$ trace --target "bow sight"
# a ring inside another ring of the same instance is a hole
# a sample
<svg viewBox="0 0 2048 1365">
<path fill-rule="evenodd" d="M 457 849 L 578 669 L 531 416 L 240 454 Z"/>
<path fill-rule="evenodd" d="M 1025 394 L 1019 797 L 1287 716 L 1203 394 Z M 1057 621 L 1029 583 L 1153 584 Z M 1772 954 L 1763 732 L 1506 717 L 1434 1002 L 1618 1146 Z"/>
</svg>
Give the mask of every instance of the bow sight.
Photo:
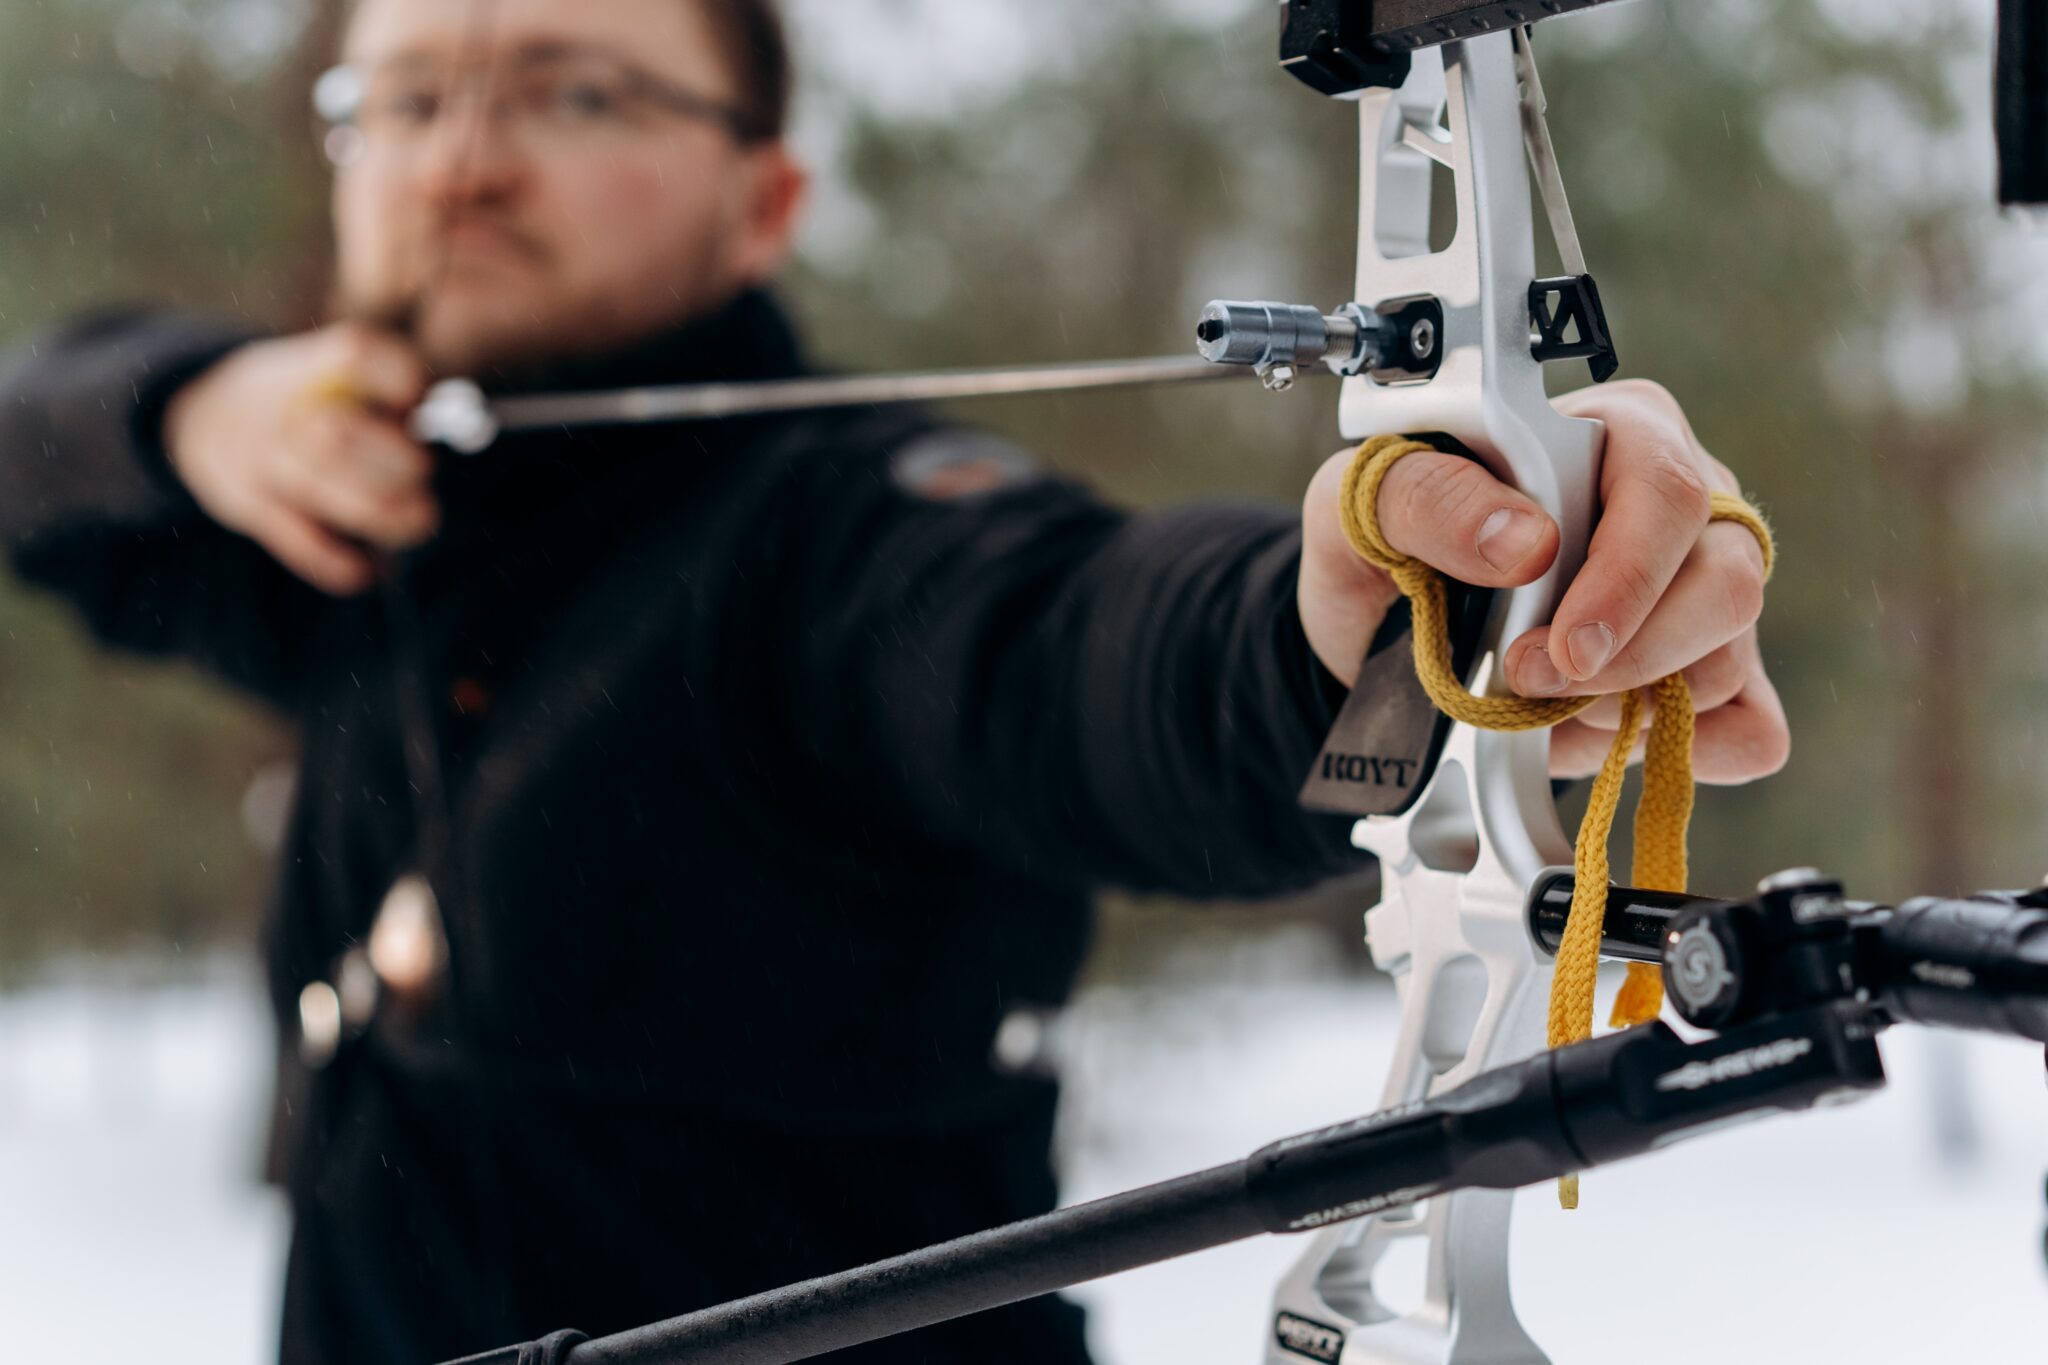
<svg viewBox="0 0 2048 1365">
<path fill-rule="evenodd" d="M 1971 1028 L 2048 1042 L 2048 891 L 1909 901 L 1895 908 L 1844 900 L 1840 886 L 1808 870 L 1777 876 L 1743 902 L 1610 888 L 1602 945 L 1609 957 L 1660 963 L 1674 1009 L 1711 1036 L 1689 1041 L 1662 1022 L 1544 1052 L 1541 997 L 1571 898 L 1570 856 L 1548 780 L 1548 735 L 1495 733 L 1445 722 L 1391 783 L 1358 789 L 1354 842 L 1380 857 L 1383 899 L 1365 915 L 1374 960 L 1394 978 L 1403 1013 L 1380 1112 L 1272 1144 L 1245 1160 L 594 1342 L 572 1333 L 474 1358 L 472 1365 L 619 1365 L 688 1360 L 780 1365 L 1266 1232 L 1314 1234 L 1275 1296 L 1268 1365 L 1345 1361 L 1349 1365 L 1543 1365 L 1508 1297 L 1508 1191 L 1626 1158 L 1739 1119 L 1852 1099 L 1884 1084 L 1876 1036 L 1895 1022 Z M 1314 89 L 1358 102 L 1363 136 L 1357 300 L 1333 312 L 1284 304 L 1212 303 L 1197 332 L 1206 359 L 1256 368 L 1277 389 L 1312 365 L 1344 377 L 1340 424 L 1347 438 L 1424 431 L 1446 435 L 1541 505 L 1561 530 L 1557 561 L 1541 581 L 1496 595 L 1460 668 L 1473 692 L 1493 688 L 1504 643 L 1547 622 L 1584 555 L 1594 514 L 1601 427 L 1559 415 L 1544 393 L 1543 363 L 1583 357 L 1604 380 L 1616 359 L 1551 151 L 1528 25 L 1612 0 L 1283 0 L 1282 63 Z M 2003 201 L 2038 211 L 2048 204 L 2048 0 L 2000 0 L 1999 115 Z M 1405 649 L 1375 654 L 1338 726 L 1355 754 L 1414 668 Z M 1408 1238 L 1428 1244 L 1425 1306 L 1400 1318 L 1374 1292 L 1374 1272 L 1390 1246 Z M 1532 168 L 1566 275 L 1537 277 L 1528 167 Z M 1431 180 L 1441 169 L 1451 180 L 1458 222 L 1443 246 L 1430 235 Z"/>
</svg>

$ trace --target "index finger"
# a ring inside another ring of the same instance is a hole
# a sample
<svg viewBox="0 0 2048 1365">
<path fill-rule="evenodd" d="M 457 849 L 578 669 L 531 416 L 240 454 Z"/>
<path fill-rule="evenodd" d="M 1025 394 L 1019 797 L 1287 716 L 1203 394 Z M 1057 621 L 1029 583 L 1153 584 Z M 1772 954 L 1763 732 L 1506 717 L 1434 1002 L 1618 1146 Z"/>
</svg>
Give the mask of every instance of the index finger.
<svg viewBox="0 0 2048 1365">
<path fill-rule="evenodd" d="M 1671 583 L 1707 525 L 1711 511 L 1711 489 L 1681 415 L 1618 394 L 1615 401 L 1585 410 L 1607 421 L 1606 451 L 1602 469 L 1602 511 L 1584 564 L 1567 591 L 1552 623 L 1549 650 L 1552 659 L 1569 678 L 1581 682 L 1594 676 L 1633 639 Z"/>
</svg>

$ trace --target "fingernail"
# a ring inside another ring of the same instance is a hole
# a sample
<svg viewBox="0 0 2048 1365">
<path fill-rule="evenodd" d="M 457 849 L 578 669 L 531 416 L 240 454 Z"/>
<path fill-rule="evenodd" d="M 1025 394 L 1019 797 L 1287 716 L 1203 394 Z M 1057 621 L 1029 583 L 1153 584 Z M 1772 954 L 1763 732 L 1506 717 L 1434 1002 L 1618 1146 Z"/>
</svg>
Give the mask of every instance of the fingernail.
<svg viewBox="0 0 2048 1365">
<path fill-rule="evenodd" d="M 1556 668 L 1547 650 L 1539 647 L 1530 649 L 1524 656 L 1517 672 L 1517 688 L 1524 696 L 1550 696 L 1562 691 L 1569 680 Z"/>
<path fill-rule="evenodd" d="M 1477 549 L 1483 559 L 1498 572 L 1506 573 L 1520 565 L 1535 549 L 1543 531 L 1540 519 L 1528 511 L 1511 508 L 1501 508 L 1489 516 L 1482 525 L 1477 537 Z"/>
<path fill-rule="evenodd" d="M 1613 656 L 1617 642 L 1615 633 L 1603 623 L 1591 623 L 1574 629 L 1568 637 L 1568 646 L 1571 657 L 1579 673 L 1588 679 L 1598 673 Z"/>
</svg>

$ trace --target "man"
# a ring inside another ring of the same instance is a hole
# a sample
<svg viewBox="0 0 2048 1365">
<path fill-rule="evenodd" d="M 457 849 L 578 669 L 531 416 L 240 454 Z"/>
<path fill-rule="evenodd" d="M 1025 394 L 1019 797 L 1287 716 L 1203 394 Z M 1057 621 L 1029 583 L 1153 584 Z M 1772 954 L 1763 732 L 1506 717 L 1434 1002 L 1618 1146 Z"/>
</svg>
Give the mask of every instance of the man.
<svg viewBox="0 0 2048 1365">
<path fill-rule="evenodd" d="M 842 413 L 635 432 L 543 433 L 461 462 L 416 446 L 402 421 L 433 375 L 468 374 L 501 391 L 790 376 L 803 362 L 765 286 L 786 255 L 804 178 L 780 139 L 789 75 L 770 0 L 365 0 L 349 26 L 336 103 L 338 323 L 280 339 L 152 313 L 95 318 L 43 339 L 0 376 L 0 523 L 19 573 L 68 595 L 107 641 L 196 658 L 298 720 L 304 769 L 267 946 L 286 1052 L 293 1233 L 282 1338 L 287 1361 L 436 1361 L 568 1325 L 601 1334 L 1047 1209 L 1051 1086 L 994 1070 L 990 1042 L 1010 1008 L 1063 1000 L 1084 950 L 1090 890 L 1106 883 L 1196 896 L 1276 893 L 1356 868 L 1344 821 L 1300 814 L 1293 793 L 1396 593 L 1342 542 L 1332 461 L 1308 492 L 1302 520 L 1243 506 L 1119 512 L 915 414 Z M 1706 524 L 1709 484 L 1733 485 L 1659 389 L 1624 385 L 1568 404 L 1610 423 L 1600 540 L 1553 626 L 1514 644 L 1508 674 L 1525 693 L 1614 692 L 1686 667 L 1703 710 L 1697 763 L 1708 780 L 1746 781 L 1783 763 L 1787 730 L 1754 645 L 1762 560 L 1746 530 Z M 1404 460 L 1381 499 L 1389 537 L 1463 581 L 1499 587 L 1536 578 L 1556 550 L 1548 519 L 1467 461 Z M 1082 1362 L 1079 1312 L 1051 1298 L 847 1354 L 862 1361 Z M 1606 745 L 1599 710 L 1559 733 L 1559 772 L 1588 771 Z M 367 1005 L 364 944 L 382 991 Z"/>
</svg>

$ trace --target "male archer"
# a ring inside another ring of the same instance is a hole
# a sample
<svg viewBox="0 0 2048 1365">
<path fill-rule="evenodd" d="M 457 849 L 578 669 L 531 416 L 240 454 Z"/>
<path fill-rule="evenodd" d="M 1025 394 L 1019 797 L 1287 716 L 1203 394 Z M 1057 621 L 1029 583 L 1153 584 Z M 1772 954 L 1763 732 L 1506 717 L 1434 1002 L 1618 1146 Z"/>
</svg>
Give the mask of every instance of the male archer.
<svg viewBox="0 0 2048 1365">
<path fill-rule="evenodd" d="M 295 1221 L 282 1328 L 288 1362 L 437 1361 L 567 1325 L 602 1334 L 1046 1210 L 1052 1085 L 993 1069 L 990 1042 L 1007 1010 L 1065 999 L 1083 953 L 1092 892 L 1106 884 L 1197 897 L 1270 895 L 1358 869 L 1344 820 L 1301 813 L 1294 795 L 1397 594 L 1341 537 L 1333 460 L 1294 510 L 1225 504 L 1125 512 L 927 415 L 844 412 L 659 430 L 526 434 L 461 463 L 411 441 L 402 420 L 434 376 L 469 375 L 498 392 L 795 376 L 806 363 L 771 290 L 803 203 L 804 175 L 782 138 L 791 76 L 772 0 L 362 0 L 325 91 L 335 108 L 336 322 L 288 337 L 154 311 L 95 316 L 45 336 L 0 372 L 0 528 L 18 573 L 67 596 L 106 642 L 194 659 L 294 718 L 302 775 L 266 942 L 293 1103 L 285 1120 Z M 1506 675 L 1526 695 L 1613 693 L 1685 669 L 1701 709 L 1696 768 L 1708 781 L 1745 782 L 1782 765 L 1788 731 L 1754 643 L 1764 566 L 1747 530 L 1707 524 L 1710 489 L 1735 486 L 1661 389 L 1635 383 L 1564 400 L 1609 425 L 1599 534 L 1553 625 L 1513 643 Z M 1548 518 L 1469 461 L 1418 454 L 1390 476 L 1379 505 L 1389 539 L 1466 583 L 1506 587 L 1540 577 L 1558 546 Z M 848 1361 L 1084 1362 L 1079 1310 L 1049 1298 L 846 1354 Z M 1609 707 L 1559 730 L 1557 771 L 1589 772 L 1620 721 Z"/>
</svg>

